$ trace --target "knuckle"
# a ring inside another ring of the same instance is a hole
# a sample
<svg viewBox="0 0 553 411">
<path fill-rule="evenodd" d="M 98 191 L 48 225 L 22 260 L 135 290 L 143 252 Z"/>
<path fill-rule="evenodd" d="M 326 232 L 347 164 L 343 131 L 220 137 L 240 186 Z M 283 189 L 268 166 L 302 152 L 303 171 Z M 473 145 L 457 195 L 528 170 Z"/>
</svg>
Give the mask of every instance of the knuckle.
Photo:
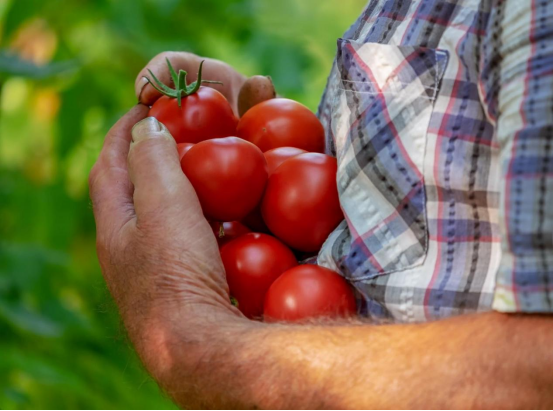
<svg viewBox="0 0 553 411">
<path fill-rule="evenodd" d="M 176 57 L 179 53 L 178 52 L 170 51 L 164 51 L 155 56 L 150 63 L 153 64 L 164 64 L 165 60 L 168 59 L 173 63 Z"/>
<path fill-rule="evenodd" d="M 185 62 L 193 60 L 198 57 L 194 54 L 189 52 L 183 51 L 164 51 L 155 56 L 151 63 L 160 63 L 164 64 L 166 59 L 170 60 L 173 65 L 176 66 L 182 65 Z"/>
<path fill-rule="evenodd" d="M 177 52 L 171 51 L 165 51 L 156 55 L 152 60 L 153 61 L 163 61 L 167 58 L 171 59 L 176 53 Z"/>
<path fill-rule="evenodd" d="M 126 252 L 130 246 L 135 246 L 126 233 L 121 230 L 106 230 L 102 229 L 97 231 L 96 242 L 96 247 L 98 255 L 102 260 L 108 261 L 112 264 L 116 262 L 114 259 Z"/>
</svg>

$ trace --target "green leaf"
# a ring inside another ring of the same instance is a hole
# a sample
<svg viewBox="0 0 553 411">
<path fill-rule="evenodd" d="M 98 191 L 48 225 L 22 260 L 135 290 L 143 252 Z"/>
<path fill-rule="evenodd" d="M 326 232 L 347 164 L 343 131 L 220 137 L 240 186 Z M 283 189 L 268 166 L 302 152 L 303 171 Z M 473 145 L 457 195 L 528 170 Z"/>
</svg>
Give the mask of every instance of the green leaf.
<svg viewBox="0 0 553 411">
<path fill-rule="evenodd" d="M 21 304 L 16 303 L 12 305 L 2 301 L 0 301 L 0 320 L 2 318 L 15 328 L 37 336 L 48 337 L 58 337 L 62 335 L 63 330 L 60 326 L 49 319 L 37 313 L 31 311 L 26 307 Z"/>
<path fill-rule="evenodd" d="M 3 390 L 3 393 L 6 399 L 16 404 L 21 408 L 25 408 L 23 405 L 29 402 L 29 396 L 19 390 L 12 388 L 8 387 Z"/>
<path fill-rule="evenodd" d="M 68 61 L 56 62 L 44 65 L 37 65 L 32 62 L 23 59 L 18 56 L 17 55 L 6 50 L 0 50 L 0 75 L 6 75 L 19 76 L 34 79 L 44 79 L 60 75 L 68 75 L 77 69 L 78 65 L 75 61 Z"/>
</svg>

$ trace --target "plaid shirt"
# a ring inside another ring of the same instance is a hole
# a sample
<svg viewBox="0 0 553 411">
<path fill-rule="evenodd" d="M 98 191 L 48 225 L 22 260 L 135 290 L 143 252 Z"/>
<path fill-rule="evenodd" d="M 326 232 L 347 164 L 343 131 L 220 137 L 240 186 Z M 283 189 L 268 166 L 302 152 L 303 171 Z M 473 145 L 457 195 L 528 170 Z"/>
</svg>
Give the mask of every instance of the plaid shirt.
<svg viewBox="0 0 553 411">
<path fill-rule="evenodd" d="M 318 113 L 326 128 L 328 152 L 338 157 L 338 190 L 346 219 L 328 239 L 318 257 L 318 263 L 342 273 L 357 288 L 362 315 L 401 322 L 425 321 L 454 315 L 494 309 L 509 312 L 553 312 L 553 0 L 371 0 L 359 19 L 338 42 L 338 53 Z"/>
</svg>

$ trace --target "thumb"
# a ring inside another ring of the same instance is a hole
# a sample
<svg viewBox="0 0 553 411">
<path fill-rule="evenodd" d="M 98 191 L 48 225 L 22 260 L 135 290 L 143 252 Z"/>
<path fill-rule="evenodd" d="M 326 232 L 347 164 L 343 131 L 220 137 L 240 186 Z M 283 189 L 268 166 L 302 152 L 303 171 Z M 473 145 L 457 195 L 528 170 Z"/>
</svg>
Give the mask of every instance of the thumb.
<svg viewBox="0 0 553 411">
<path fill-rule="evenodd" d="M 137 216 L 140 220 L 141 215 L 147 215 L 153 212 L 158 213 L 179 209 L 185 202 L 185 198 L 193 204 L 187 204 L 187 213 L 192 211 L 195 206 L 201 214 L 201 210 L 193 188 L 181 169 L 175 141 L 165 126 L 153 117 L 148 117 L 135 124 L 132 130 L 132 140 L 128 157 L 128 166 L 130 179 L 134 186 L 133 200 Z"/>
</svg>

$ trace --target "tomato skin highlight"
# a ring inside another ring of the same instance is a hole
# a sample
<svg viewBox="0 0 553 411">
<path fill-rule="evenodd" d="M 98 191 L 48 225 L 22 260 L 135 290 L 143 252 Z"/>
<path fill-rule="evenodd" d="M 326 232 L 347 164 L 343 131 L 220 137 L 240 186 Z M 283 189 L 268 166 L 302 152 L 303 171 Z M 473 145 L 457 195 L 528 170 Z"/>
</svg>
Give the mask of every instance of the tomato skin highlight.
<svg viewBox="0 0 553 411">
<path fill-rule="evenodd" d="M 287 247 L 274 237 L 265 234 L 255 233 L 247 233 L 221 247 L 221 257 L 225 268 L 227 281 L 229 285 L 230 294 L 238 301 L 238 308 L 249 318 L 260 318 L 263 313 L 263 304 L 266 292 L 274 281 L 285 271 L 298 265 L 294 255 Z"/>
<path fill-rule="evenodd" d="M 264 153 L 268 166 L 269 177 L 275 170 L 279 166 L 288 159 L 296 156 L 302 154 L 306 153 L 306 151 L 298 148 L 292 147 L 281 147 L 272 149 Z"/>
<path fill-rule="evenodd" d="M 236 129 L 238 121 L 230 105 L 224 96 L 215 89 L 201 86 L 197 92 L 182 99 L 180 108 L 178 104 L 177 99 L 163 96 L 156 101 L 151 108 L 149 114 L 165 125 L 177 143 L 197 143 L 208 139 L 232 136 L 236 135 Z"/>
<path fill-rule="evenodd" d="M 323 153 L 325 146 L 325 135 L 323 126 L 315 114 L 302 104 L 292 100 L 281 98 L 276 98 L 259 103 L 246 112 L 239 122 L 237 128 L 237 135 L 257 145 L 263 152 L 280 147 L 296 147 L 306 151 Z"/>
<path fill-rule="evenodd" d="M 227 243 L 243 235 L 252 232 L 249 228 L 237 221 L 230 222 L 225 222 L 221 223 L 217 222 L 210 222 L 210 225 L 217 240 L 219 247 L 220 248 Z M 224 234 L 221 238 L 220 234 Z"/>
<path fill-rule="evenodd" d="M 188 151 L 194 144 L 190 143 L 180 143 L 178 144 L 177 145 L 177 149 L 179 156 L 179 160 L 181 160 Z"/>
<path fill-rule="evenodd" d="M 323 267 L 308 264 L 298 266 L 283 273 L 271 286 L 266 294 L 264 304 L 264 320 L 268 322 L 279 321 L 299 321 L 319 317 L 348 317 L 356 315 L 356 302 L 354 292 L 345 279 L 335 272 Z"/>
<path fill-rule="evenodd" d="M 336 179 L 337 163 L 335 158 L 323 154 L 313 153 L 305 153 L 289 159 L 280 165 L 269 178 L 262 204 L 262 214 L 265 222 L 272 233 L 287 245 L 297 250 L 310 253 L 318 251 L 328 236 L 344 218 L 340 205 L 337 188 Z"/>
<path fill-rule="evenodd" d="M 211 221 L 240 221 L 254 209 L 262 197 L 268 177 L 267 164 L 262 152 L 255 145 L 236 137 L 228 137 L 208 140 L 196 144 L 186 153 L 181 162 L 182 170 L 189 179 L 195 190 L 206 218 Z"/>
</svg>

